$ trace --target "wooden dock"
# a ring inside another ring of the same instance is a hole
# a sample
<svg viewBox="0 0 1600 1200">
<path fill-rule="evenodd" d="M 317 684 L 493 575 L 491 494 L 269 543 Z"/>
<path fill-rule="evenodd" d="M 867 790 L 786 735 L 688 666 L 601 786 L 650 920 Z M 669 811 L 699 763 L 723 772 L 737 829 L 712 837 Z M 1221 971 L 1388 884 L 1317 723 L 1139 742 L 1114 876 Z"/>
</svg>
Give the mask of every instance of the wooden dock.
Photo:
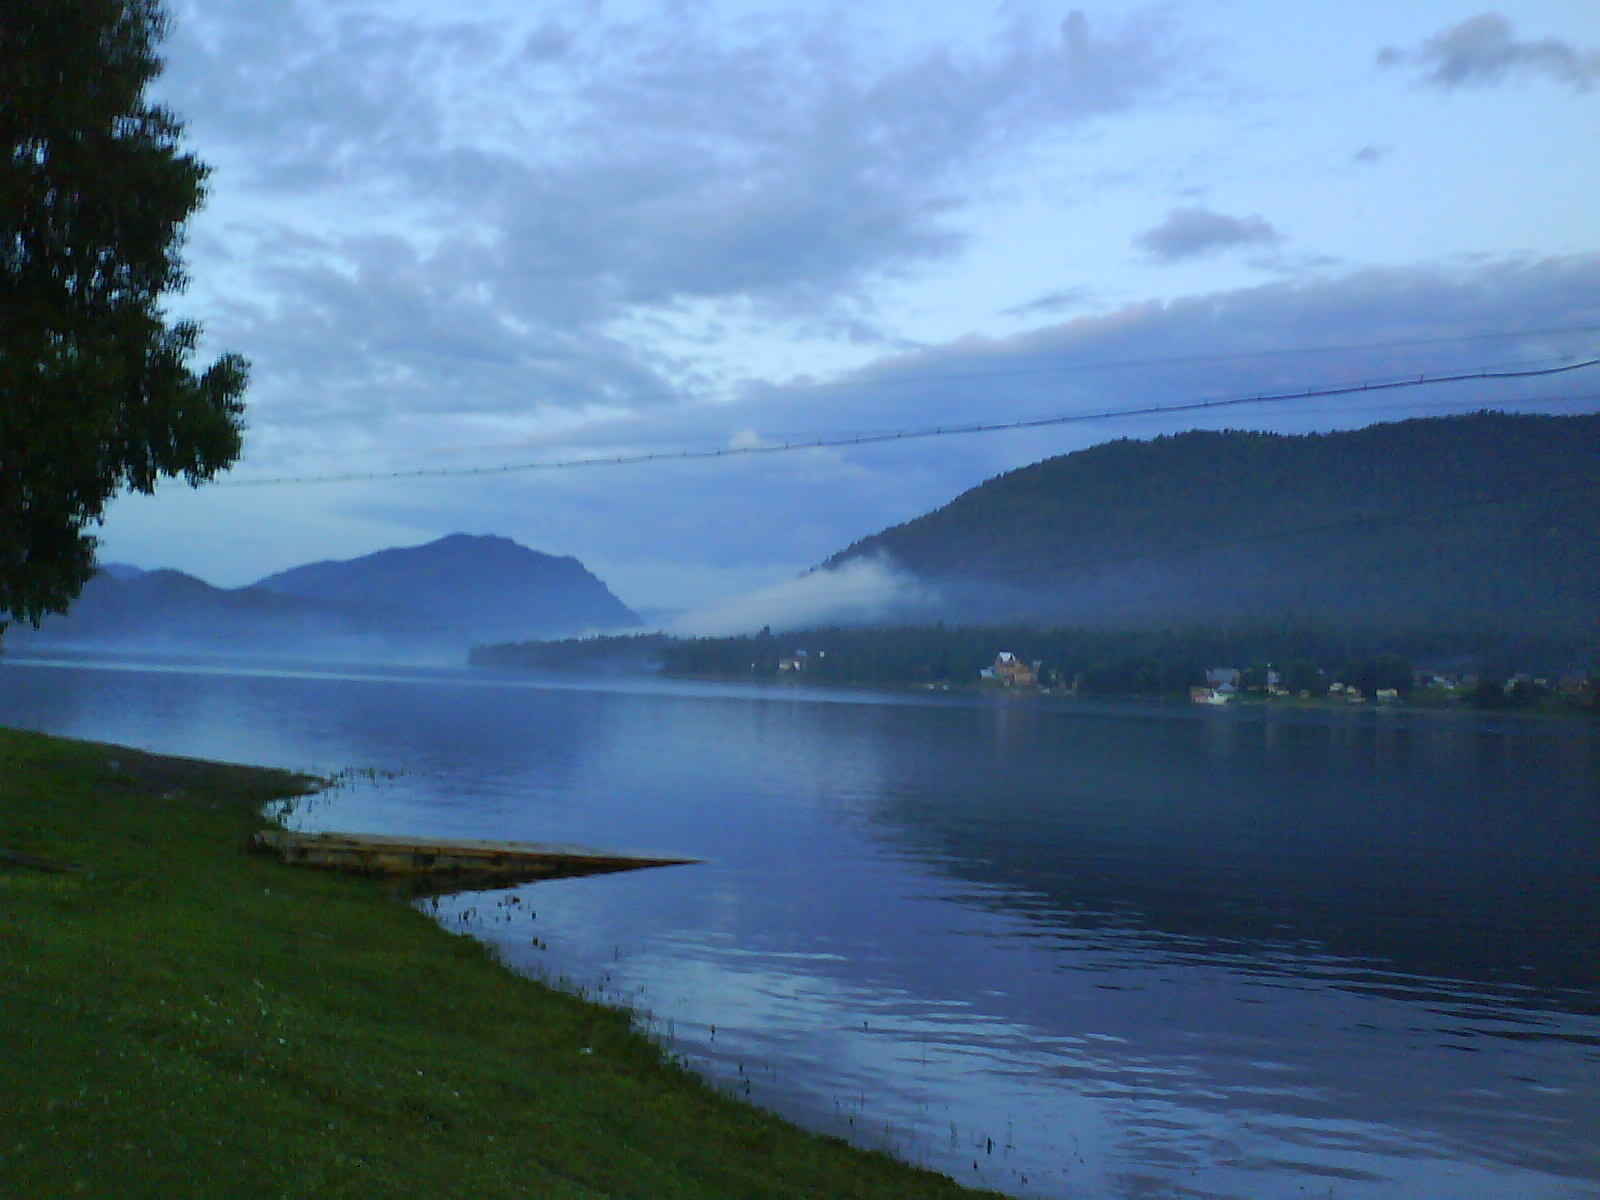
<svg viewBox="0 0 1600 1200">
<path fill-rule="evenodd" d="M 694 858 L 634 855 L 567 845 L 509 841 L 433 839 L 338 832 L 307 833 L 275 829 L 256 832 L 251 840 L 252 849 L 278 855 L 285 863 L 396 879 L 414 896 L 509 887 L 527 882 L 696 863 Z"/>
</svg>

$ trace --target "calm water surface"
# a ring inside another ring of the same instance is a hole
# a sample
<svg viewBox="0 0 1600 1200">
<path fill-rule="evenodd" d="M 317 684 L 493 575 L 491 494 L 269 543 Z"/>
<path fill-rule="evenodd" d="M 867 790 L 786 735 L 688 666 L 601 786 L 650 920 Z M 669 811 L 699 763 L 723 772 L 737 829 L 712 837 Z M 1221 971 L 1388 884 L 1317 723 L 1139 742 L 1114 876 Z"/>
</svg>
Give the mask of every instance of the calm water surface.
<svg viewBox="0 0 1600 1200">
<path fill-rule="evenodd" d="M 1296 712 L 622 681 L 579 682 L 458 672 L 308 671 L 8 659 L 0 662 L 0 722 L 154 749 L 327 772 L 372 766 L 397 777 L 354 780 L 300 815 L 313 827 L 576 842 L 702 856 L 703 865 L 459 897 L 439 905 L 439 919 L 496 943 L 513 965 L 630 1006 L 689 1063 L 724 1087 L 798 1119 L 965 1179 L 1022 1195 L 1074 1197 L 1600 1197 L 1600 731 L 1593 724 L 1379 711 Z"/>
</svg>

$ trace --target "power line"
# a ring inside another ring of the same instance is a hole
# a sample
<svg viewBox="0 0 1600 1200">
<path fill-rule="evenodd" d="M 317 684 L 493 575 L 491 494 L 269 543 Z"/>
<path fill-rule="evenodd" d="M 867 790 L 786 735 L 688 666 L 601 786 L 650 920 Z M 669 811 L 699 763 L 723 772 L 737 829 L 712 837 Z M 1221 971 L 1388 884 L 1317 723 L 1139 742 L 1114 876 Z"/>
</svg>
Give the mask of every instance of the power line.
<svg viewBox="0 0 1600 1200">
<path fill-rule="evenodd" d="M 777 385 L 771 388 L 772 392 L 801 391 L 930 383 L 1139 368 L 1157 366 L 1186 366 L 1234 361 L 1371 350 L 1382 350 L 1572 334 L 1592 334 L 1600 331 L 1600 326 L 1578 326 L 1507 332 L 1491 332 L 1363 343 L 1350 343 L 1163 357 L 1045 364 L 1031 367 L 1002 368 L 978 371 L 900 375 L 866 381 L 858 378 Z"/>
<path fill-rule="evenodd" d="M 1375 393 L 1457 382 L 1523 379 L 1556 375 L 1600 365 L 1600 357 L 1552 367 L 1478 371 L 1282 392 L 1215 400 L 1203 400 L 997 422 L 986 422 L 802 440 L 771 444 L 698 450 L 665 451 L 471 467 L 416 468 L 411 470 L 222 480 L 217 486 L 248 487 L 358 482 L 407 479 L 484 476 L 524 472 L 608 466 L 630 466 L 663 461 L 689 461 L 791 453 L 805 450 L 867 445 L 1048 427 L 1140 416 L 1160 415 L 1367 393 Z"/>
<path fill-rule="evenodd" d="M 1233 351 L 1218 353 L 1052 363 L 1032 367 L 1000 368 L 942 373 L 895 374 L 892 378 L 864 378 L 861 369 L 843 378 L 765 385 L 761 397 L 801 392 L 852 390 L 870 392 L 876 387 L 1125 369 L 1204 364 L 1380 350 L 1567 335 L 1600 333 L 1600 325 L 1489 332 L 1391 340 Z M 854 436 L 850 434 L 790 434 L 779 431 L 773 434 L 774 439 L 814 438 L 824 436 Z M 676 440 L 678 435 L 661 433 L 650 435 L 635 433 L 628 440 Z M 592 436 L 584 438 L 561 438 L 561 443 L 574 446 L 603 440 Z M 502 448 L 497 444 L 491 447 L 462 447 L 457 449 Z M 618 441 L 613 435 L 603 441 Z"/>
<path fill-rule="evenodd" d="M 1472 411 L 1528 412 L 1537 409 L 1600 401 L 1600 392 L 1574 392 L 1568 393 L 1500 399 L 1488 404 L 1481 398 L 1469 400 L 1413 400 L 1405 402 L 1404 407 L 1407 412 L 1431 412 L 1443 410 Z M 1397 401 L 1390 399 L 1367 404 L 1305 406 L 1296 408 L 1295 416 L 1334 413 L 1350 416 L 1379 412 L 1400 406 Z"/>
</svg>

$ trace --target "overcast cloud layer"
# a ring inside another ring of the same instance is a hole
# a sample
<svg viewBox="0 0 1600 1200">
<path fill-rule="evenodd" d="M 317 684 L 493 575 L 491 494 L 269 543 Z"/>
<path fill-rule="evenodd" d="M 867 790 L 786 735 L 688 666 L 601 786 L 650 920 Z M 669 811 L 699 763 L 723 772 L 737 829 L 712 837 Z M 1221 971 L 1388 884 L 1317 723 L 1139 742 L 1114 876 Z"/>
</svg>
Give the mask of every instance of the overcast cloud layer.
<svg viewBox="0 0 1600 1200">
<path fill-rule="evenodd" d="M 1261 0 L 1069 9 L 1029 3 L 931 13 L 925 6 L 654 5 L 650 3 L 448 6 L 442 3 L 178 3 L 160 96 L 187 119 L 193 148 L 215 167 L 212 201 L 190 230 L 191 292 L 174 306 L 255 363 L 247 453 L 234 479 L 467 469 L 629 454 L 775 445 L 824 437 L 1113 410 L 1505 364 L 1553 364 L 1593 352 L 1600 327 L 1600 260 L 1590 199 L 1600 178 L 1596 20 L 1589 0 L 1524 3 L 1508 16 L 1433 2 L 1311 21 Z M 269 487 L 223 486 L 118 502 L 106 526 L 104 556 L 238 584 L 307 559 L 353 555 L 457 531 L 502 533 L 546 552 L 577 554 L 635 608 L 707 606 L 790 578 L 857 538 L 936 506 L 992 474 L 1098 441 L 1210 424 L 1312 430 L 1491 403 L 1592 412 L 1600 381 L 1580 374 L 1522 386 L 1470 386 L 1159 417 L 1086 420 L 1043 430 L 718 460 Z"/>
</svg>

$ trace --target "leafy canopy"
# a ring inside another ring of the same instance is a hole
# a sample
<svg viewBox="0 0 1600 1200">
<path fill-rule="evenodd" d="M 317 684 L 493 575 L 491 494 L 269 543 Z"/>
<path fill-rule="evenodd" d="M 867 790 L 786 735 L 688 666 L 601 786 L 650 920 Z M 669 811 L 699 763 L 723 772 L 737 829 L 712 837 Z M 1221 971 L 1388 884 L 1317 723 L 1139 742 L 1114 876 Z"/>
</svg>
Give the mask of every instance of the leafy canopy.
<svg viewBox="0 0 1600 1200">
<path fill-rule="evenodd" d="M 162 67 L 156 49 L 168 26 L 158 0 L 8 0 L 0 5 L 0 622 L 64 611 L 93 572 L 96 539 L 84 531 L 102 520 L 105 503 L 124 488 L 152 493 L 159 478 L 181 476 L 193 486 L 231 465 L 240 453 L 248 363 L 228 353 L 198 374 L 188 366 L 201 331 L 192 321 L 168 321 L 160 300 L 187 283 L 180 256 L 184 223 L 203 199 L 207 167 L 180 149 L 182 125 L 172 113 L 147 101 L 145 91 Z"/>
</svg>

